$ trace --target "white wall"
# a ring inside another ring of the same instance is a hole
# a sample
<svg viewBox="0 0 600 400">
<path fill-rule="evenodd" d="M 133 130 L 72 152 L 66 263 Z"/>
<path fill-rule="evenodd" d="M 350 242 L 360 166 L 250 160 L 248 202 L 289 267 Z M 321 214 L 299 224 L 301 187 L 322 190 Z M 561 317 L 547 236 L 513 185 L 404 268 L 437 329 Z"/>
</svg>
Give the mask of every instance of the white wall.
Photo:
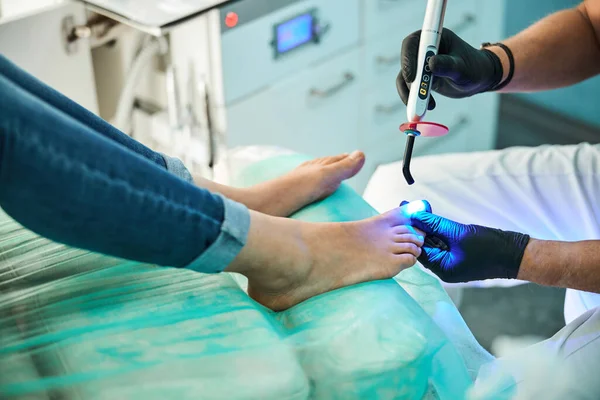
<svg viewBox="0 0 600 400">
<path fill-rule="evenodd" d="M 600 91 L 600 75 L 578 84 L 565 88 L 552 90 L 538 93 L 520 94 L 522 98 L 569 117 L 578 119 L 589 124 L 600 126 L 600 113 L 598 113 L 598 98 Z M 560 10 L 573 7 L 580 3 L 580 0 L 507 0 L 506 7 L 506 18 L 505 22 L 506 36 L 512 36 L 544 17 Z"/>
<path fill-rule="evenodd" d="M 62 30 L 62 24 L 65 17 L 72 17 L 75 24 L 86 24 L 86 17 L 84 8 L 81 2 L 63 2 L 63 4 L 51 5 L 35 12 L 30 8 L 30 12 L 23 14 L 16 14 L 9 18 L 0 20 L 0 53 L 23 69 L 93 112 L 97 112 L 97 103 L 93 72 L 88 40 L 84 39 L 78 42 L 76 47 L 69 54 L 66 50 Z M 21 0 L 25 3 L 31 4 L 33 0 Z"/>
<path fill-rule="evenodd" d="M 9 18 L 38 10 L 38 9 L 50 6 L 59 3 L 64 2 L 64 0 L 0 0 L 0 17 L 5 18 Z"/>
</svg>

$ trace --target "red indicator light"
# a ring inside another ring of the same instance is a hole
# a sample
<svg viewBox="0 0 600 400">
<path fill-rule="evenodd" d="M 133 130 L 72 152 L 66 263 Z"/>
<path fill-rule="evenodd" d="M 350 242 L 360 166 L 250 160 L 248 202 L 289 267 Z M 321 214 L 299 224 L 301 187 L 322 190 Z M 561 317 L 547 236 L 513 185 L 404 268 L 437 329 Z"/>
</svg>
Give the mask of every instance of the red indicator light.
<svg viewBox="0 0 600 400">
<path fill-rule="evenodd" d="M 228 28 L 232 28 L 236 26 L 238 22 L 239 18 L 236 12 L 228 12 L 225 17 L 225 24 Z"/>
</svg>

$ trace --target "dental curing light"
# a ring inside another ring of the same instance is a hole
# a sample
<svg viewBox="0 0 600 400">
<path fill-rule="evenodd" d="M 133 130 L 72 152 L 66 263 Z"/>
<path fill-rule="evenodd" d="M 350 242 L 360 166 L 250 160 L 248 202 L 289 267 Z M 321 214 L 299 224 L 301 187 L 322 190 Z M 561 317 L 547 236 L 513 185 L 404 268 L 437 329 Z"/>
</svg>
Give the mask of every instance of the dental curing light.
<svg viewBox="0 0 600 400">
<path fill-rule="evenodd" d="M 404 202 L 401 206 L 404 212 L 409 216 L 415 214 L 419 212 L 431 212 L 432 210 L 431 206 L 428 201 L 424 200 L 416 200 L 418 201 L 413 201 L 409 203 Z"/>
<path fill-rule="evenodd" d="M 401 125 L 399 130 L 406 134 L 407 138 L 403 162 L 403 174 L 408 184 L 412 185 L 414 180 L 410 172 L 410 164 L 416 136 L 431 137 L 443 136 L 449 132 L 447 127 L 437 123 L 423 121 L 428 106 L 433 78 L 429 65 L 430 58 L 438 53 L 439 44 L 441 37 L 447 0 L 428 0 L 424 21 L 421 33 L 418 54 L 417 71 L 415 79 L 411 85 L 407 107 L 407 116 L 408 122 Z"/>
<path fill-rule="evenodd" d="M 400 207 L 403 213 L 407 217 L 411 217 L 415 214 L 422 212 L 432 213 L 432 208 L 430 203 L 426 200 L 417 200 L 412 202 L 404 201 L 401 202 Z M 441 239 L 435 236 L 436 235 L 426 234 L 424 240 L 424 245 L 428 247 L 438 249 L 442 251 L 449 251 L 450 247 Z"/>
</svg>

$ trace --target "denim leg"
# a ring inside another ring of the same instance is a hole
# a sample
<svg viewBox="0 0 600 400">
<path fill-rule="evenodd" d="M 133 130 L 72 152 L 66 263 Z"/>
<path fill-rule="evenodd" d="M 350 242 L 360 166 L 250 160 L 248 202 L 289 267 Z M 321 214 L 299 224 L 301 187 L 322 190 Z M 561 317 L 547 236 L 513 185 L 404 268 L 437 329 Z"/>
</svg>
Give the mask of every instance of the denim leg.
<svg viewBox="0 0 600 400">
<path fill-rule="evenodd" d="M 178 176 L 192 182 L 191 176 L 180 160 L 159 154 L 136 141 L 96 115 L 50 87 L 18 67 L 0 54 L 0 73 L 15 84 L 39 99 L 66 114 L 100 134 L 141 155 L 161 167 L 166 168 Z"/>
<path fill-rule="evenodd" d="M 45 102 L 0 75 L 0 206 L 18 222 L 39 234 L 61 243 L 122 258 L 166 266 L 189 267 L 202 272 L 217 272 L 223 270 L 244 245 L 249 227 L 249 212 L 244 206 L 204 190 L 176 177 L 142 155 L 133 152 Z"/>
</svg>

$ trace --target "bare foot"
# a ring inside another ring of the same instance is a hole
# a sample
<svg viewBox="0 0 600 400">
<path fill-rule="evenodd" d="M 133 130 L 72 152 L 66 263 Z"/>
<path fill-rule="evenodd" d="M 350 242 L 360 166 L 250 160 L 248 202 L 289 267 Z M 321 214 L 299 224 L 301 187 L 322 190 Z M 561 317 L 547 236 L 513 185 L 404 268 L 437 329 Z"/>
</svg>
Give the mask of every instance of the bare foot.
<svg viewBox="0 0 600 400">
<path fill-rule="evenodd" d="M 365 157 L 359 150 L 349 154 L 318 158 L 305 162 L 290 172 L 280 177 L 246 189 L 248 197 L 255 207 L 249 207 L 263 213 L 276 216 L 288 216 L 307 205 L 327 197 L 335 192 L 343 181 L 356 175 L 364 165 Z"/>
<path fill-rule="evenodd" d="M 316 295 L 342 287 L 366 281 L 391 278 L 403 270 L 414 265 L 423 245 L 423 238 L 407 225 L 407 219 L 400 207 L 385 214 L 361 221 L 342 223 L 325 223 L 317 224 L 267 216 L 259 213 L 252 213 L 252 220 L 248 242 L 227 270 L 244 274 L 249 280 L 249 295 L 258 302 L 274 310 L 283 310 Z"/>
</svg>

